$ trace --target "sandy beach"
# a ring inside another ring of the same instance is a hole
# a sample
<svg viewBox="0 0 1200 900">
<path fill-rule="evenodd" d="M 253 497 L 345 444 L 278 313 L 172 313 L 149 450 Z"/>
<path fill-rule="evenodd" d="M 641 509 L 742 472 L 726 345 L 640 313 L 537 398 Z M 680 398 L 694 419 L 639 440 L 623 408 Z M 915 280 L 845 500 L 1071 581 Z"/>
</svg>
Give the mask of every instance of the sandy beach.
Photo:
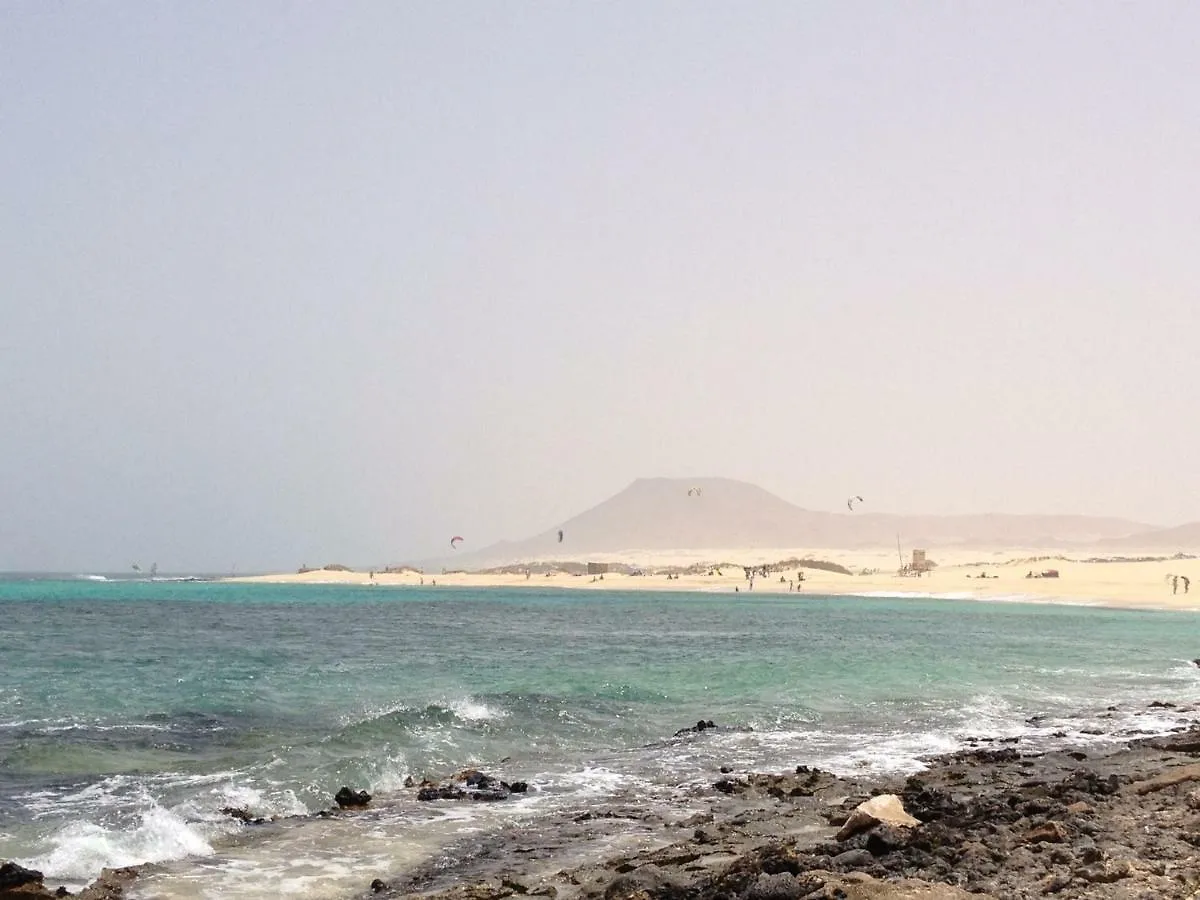
<svg viewBox="0 0 1200 900">
<path fill-rule="evenodd" d="M 842 566 L 852 574 L 805 566 L 802 593 L 856 596 L 928 596 L 989 601 L 1036 602 L 1146 609 L 1200 609 L 1200 559 L 1164 557 L 1161 551 L 1129 552 L 1118 555 L 1056 549 L 963 549 L 929 550 L 929 557 L 937 566 L 919 577 L 899 574 L 900 561 L 895 550 L 847 550 L 808 548 L 720 548 L 716 549 L 593 554 L 585 561 L 636 567 L 644 574 L 575 575 L 564 572 L 480 572 L 431 570 L 396 573 L 318 570 L 244 577 L 228 580 L 247 583 L 316 584 L 351 584 L 381 587 L 445 586 L 486 588 L 547 586 L 585 590 L 725 592 L 751 592 L 742 566 L 771 566 L 788 559 L 818 560 Z M 752 588 L 754 595 L 794 592 L 798 567 L 794 564 L 765 576 L 757 575 Z M 566 554 L 529 563 L 531 567 L 582 562 Z M 707 570 L 699 574 L 679 571 L 699 566 Z M 1039 577 L 1053 569 L 1058 577 Z M 1171 576 L 1179 576 L 1173 587 Z"/>
</svg>

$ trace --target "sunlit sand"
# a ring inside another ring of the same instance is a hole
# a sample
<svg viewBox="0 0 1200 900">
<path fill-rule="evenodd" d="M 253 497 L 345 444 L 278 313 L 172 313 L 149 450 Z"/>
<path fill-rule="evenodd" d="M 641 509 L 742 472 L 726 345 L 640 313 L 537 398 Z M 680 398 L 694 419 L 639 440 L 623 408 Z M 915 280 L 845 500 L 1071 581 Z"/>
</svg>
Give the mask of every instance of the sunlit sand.
<svg viewBox="0 0 1200 900">
<path fill-rule="evenodd" d="M 811 594 L 877 596 L 928 596 L 996 601 L 1022 601 L 1133 608 L 1200 609 L 1200 559 L 1163 557 L 1161 552 L 1128 552 L 1117 555 L 1075 551 L 1024 549 L 929 549 L 929 557 L 936 567 L 921 576 L 900 573 L 902 561 L 896 550 L 846 550 L 811 548 L 728 548 L 591 554 L 585 560 L 565 553 L 535 563 L 603 563 L 631 566 L 643 571 L 640 576 L 614 572 L 575 575 L 564 572 L 476 572 L 432 570 L 397 573 L 319 570 L 230 579 L 235 581 L 298 584 L 341 584 L 383 587 L 547 587 L 592 590 L 676 591 L 769 594 Z M 834 562 L 852 574 L 803 567 L 804 581 L 797 582 L 797 566 L 755 577 L 752 589 L 742 567 L 767 565 L 794 558 Z M 700 565 L 704 573 L 671 572 Z M 1058 577 L 1042 577 L 1053 570 Z"/>
</svg>

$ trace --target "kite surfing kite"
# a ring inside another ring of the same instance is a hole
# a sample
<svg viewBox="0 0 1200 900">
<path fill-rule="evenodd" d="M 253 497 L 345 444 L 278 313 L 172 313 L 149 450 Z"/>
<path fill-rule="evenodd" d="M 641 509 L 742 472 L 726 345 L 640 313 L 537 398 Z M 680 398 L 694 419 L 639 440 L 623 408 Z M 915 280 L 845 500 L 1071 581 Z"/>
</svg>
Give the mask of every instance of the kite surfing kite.
<svg viewBox="0 0 1200 900">
<path fill-rule="evenodd" d="M 699 496 L 703 493 L 700 487 L 691 487 L 688 491 L 688 496 Z"/>
<path fill-rule="evenodd" d="M 861 503 L 863 500 L 862 496 L 856 496 L 849 497 L 847 501 L 847 506 L 850 511 L 854 511 L 854 503 Z"/>
<path fill-rule="evenodd" d="M 457 549 L 457 544 L 463 541 L 463 537 L 455 535 L 457 536 L 452 537 L 450 541 L 450 545 L 452 549 Z"/>
</svg>

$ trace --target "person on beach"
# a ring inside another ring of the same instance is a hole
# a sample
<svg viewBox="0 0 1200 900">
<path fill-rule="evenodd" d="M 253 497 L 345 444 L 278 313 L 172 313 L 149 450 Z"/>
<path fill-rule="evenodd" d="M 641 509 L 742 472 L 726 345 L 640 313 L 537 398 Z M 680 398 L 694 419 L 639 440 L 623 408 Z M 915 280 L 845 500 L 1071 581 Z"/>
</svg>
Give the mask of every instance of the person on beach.
<svg viewBox="0 0 1200 900">
<path fill-rule="evenodd" d="M 1190 587 L 1190 579 L 1186 576 L 1180 576 L 1180 578 L 1183 582 L 1184 586 L 1184 592 L 1185 594 L 1189 593 Z"/>
</svg>

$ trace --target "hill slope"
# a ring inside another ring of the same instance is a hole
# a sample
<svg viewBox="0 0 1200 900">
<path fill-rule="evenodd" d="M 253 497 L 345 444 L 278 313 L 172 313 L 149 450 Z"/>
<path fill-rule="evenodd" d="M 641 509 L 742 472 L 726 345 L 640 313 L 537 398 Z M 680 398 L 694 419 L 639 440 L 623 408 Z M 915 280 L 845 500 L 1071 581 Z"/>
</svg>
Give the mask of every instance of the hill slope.
<svg viewBox="0 0 1200 900">
<path fill-rule="evenodd" d="M 950 545 L 1047 547 L 1090 544 L 1152 531 L 1150 526 L 1117 518 L 1029 515 L 903 516 L 857 512 L 836 513 L 803 509 L 751 484 L 723 478 L 694 479 L 647 478 L 637 480 L 620 493 L 563 523 L 564 542 L 557 542 L 557 527 L 523 541 L 502 543 L 453 558 L 455 565 L 473 567 L 556 557 L 585 558 L 588 554 L 714 548 L 855 548 L 891 546 L 901 534 L 905 545 L 934 547 Z"/>
<path fill-rule="evenodd" d="M 1129 536 L 1110 538 L 1100 541 L 1099 545 L 1107 549 L 1142 550 L 1149 550 L 1167 552 L 1183 552 L 1200 550 L 1200 522 L 1193 522 L 1171 528 L 1157 529 L 1140 532 Z"/>
</svg>

